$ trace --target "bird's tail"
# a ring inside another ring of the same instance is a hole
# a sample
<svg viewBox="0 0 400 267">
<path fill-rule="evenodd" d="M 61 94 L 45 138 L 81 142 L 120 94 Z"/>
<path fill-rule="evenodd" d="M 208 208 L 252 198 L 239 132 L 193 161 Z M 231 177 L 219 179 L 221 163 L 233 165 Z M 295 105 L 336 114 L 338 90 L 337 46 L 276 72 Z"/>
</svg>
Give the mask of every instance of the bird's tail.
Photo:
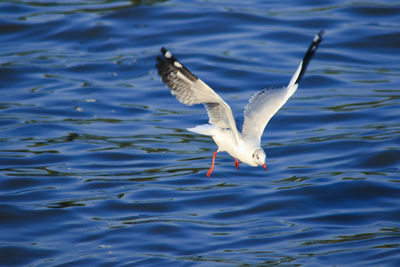
<svg viewBox="0 0 400 267">
<path fill-rule="evenodd" d="M 323 36 L 324 32 L 322 29 L 313 39 L 308 49 L 298 67 L 290 82 L 287 88 L 291 88 L 295 85 L 297 89 L 298 82 L 299 83 L 303 76 L 309 63 L 315 52 L 322 40 L 322 34 Z"/>
<path fill-rule="evenodd" d="M 216 127 L 214 125 L 208 124 L 204 124 L 202 125 L 198 125 L 192 128 L 190 128 L 186 129 L 192 132 L 204 135 L 207 135 L 212 136 L 214 134 Z"/>
</svg>

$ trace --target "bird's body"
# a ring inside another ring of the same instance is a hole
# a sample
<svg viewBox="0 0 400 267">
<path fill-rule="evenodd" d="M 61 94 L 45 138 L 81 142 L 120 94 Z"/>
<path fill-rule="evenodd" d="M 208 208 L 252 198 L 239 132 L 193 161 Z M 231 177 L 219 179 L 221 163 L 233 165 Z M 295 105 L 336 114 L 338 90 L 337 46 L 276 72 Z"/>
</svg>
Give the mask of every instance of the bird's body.
<svg viewBox="0 0 400 267">
<path fill-rule="evenodd" d="M 239 164 L 238 160 L 253 167 L 262 166 L 266 169 L 265 162 L 266 155 L 264 151 L 261 147 L 261 137 L 265 127 L 274 114 L 282 107 L 298 88 L 298 84 L 302 77 L 309 62 L 322 39 L 322 31 L 316 35 L 289 83 L 286 87 L 270 89 L 265 89 L 255 94 L 250 98 L 249 102 L 244 111 L 244 119 L 242 132 L 238 132 L 232 112 L 228 104 L 208 86 L 194 75 L 165 48 L 161 49 L 162 56 L 157 57 L 158 62 L 157 65 L 158 71 L 162 79 L 171 90 L 171 93 L 182 103 L 188 105 L 199 104 L 203 104 L 207 111 L 209 118 L 209 124 L 200 125 L 187 130 L 200 134 L 211 136 L 218 147 L 217 151 L 213 155 L 213 160 L 212 165 L 207 174 L 208 178 L 213 171 L 216 153 L 225 151 L 235 159 L 235 166 L 239 169 Z"/>
<path fill-rule="evenodd" d="M 252 160 L 252 156 L 251 152 L 253 152 L 258 148 L 260 148 L 259 144 L 253 140 L 247 138 L 238 131 L 238 136 L 237 140 L 236 140 L 232 130 L 224 128 L 215 127 L 211 125 L 207 124 L 205 125 L 200 125 L 193 128 L 189 128 L 188 130 L 199 134 L 207 135 L 211 136 L 218 147 L 218 152 L 225 152 L 229 153 L 232 157 L 237 159 L 244 163 L 254 167 L 259 165 Z"/>
</svg>

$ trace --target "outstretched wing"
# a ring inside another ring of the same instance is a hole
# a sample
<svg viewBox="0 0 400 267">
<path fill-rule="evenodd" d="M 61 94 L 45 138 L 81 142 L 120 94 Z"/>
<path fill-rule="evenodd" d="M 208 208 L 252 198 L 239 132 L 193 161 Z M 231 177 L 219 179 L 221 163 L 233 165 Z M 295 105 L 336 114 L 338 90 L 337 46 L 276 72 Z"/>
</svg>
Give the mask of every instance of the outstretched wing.
<svg viewBox="0 0 400 267">
<path fill-rule="evenodd" d="M 182 103 L 187 105 L 202 104 L 205 106 L 209 119 L 209 123 L 221 128 L 230 128 L 238 141 L 238 135 L 236 126 L 231 109 L 228 104 L 205 83 L 193 74 L 166 49 L 162 47 L 161 52 L 161 56 L 156 57 L 158 62 L 156 66 L 163 82 L 171 89 L 171 93 Z"/>
<path fill-rule="evenodd" d="M 265 127 L 269 121 L 280 108 L 282 107 L 298 88 L 298 84 L 303 76 L 308 65 L 317 48 L 322 40 L 323 31 L 320 31 L 314 38 L 288 85 L 288 86 L 280 88 L 266 89 L 259 92 L 253 95 L 250 100 L 244 111 L 244 121 L 242 129 L 242 134 L 260 143 L 260 140 Z"/>
</svg>

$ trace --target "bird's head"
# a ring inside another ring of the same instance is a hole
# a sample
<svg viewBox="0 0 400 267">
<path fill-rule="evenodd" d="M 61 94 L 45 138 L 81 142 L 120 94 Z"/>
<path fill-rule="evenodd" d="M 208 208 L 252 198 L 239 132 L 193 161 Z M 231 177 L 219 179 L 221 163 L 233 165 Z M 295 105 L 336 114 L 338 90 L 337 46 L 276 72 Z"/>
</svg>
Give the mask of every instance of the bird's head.
<svg viewBox="0 0 400 267">
<path fill-rule="evenodd" d="M 256 164 L 262 166 L 267 172 L 267 169 L 265 163 L 266 155 L 262 148 L 257 148 L 253 153 L 252 158 L 253 160 Z"/>
</svg>

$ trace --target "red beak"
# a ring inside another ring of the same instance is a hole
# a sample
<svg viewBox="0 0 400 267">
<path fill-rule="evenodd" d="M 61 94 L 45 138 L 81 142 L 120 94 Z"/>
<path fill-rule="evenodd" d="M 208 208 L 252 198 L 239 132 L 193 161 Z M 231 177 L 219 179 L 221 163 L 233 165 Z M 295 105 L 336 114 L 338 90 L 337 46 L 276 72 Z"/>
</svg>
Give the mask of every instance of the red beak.
<svg viewBox="0 0 400 267">
<path fill-rule="evenodd" d="M 267 167 L 266 167 L 265 163 L 261 165 L 265 170 L 266 171 L 267 171 Z"/>
</svg>

